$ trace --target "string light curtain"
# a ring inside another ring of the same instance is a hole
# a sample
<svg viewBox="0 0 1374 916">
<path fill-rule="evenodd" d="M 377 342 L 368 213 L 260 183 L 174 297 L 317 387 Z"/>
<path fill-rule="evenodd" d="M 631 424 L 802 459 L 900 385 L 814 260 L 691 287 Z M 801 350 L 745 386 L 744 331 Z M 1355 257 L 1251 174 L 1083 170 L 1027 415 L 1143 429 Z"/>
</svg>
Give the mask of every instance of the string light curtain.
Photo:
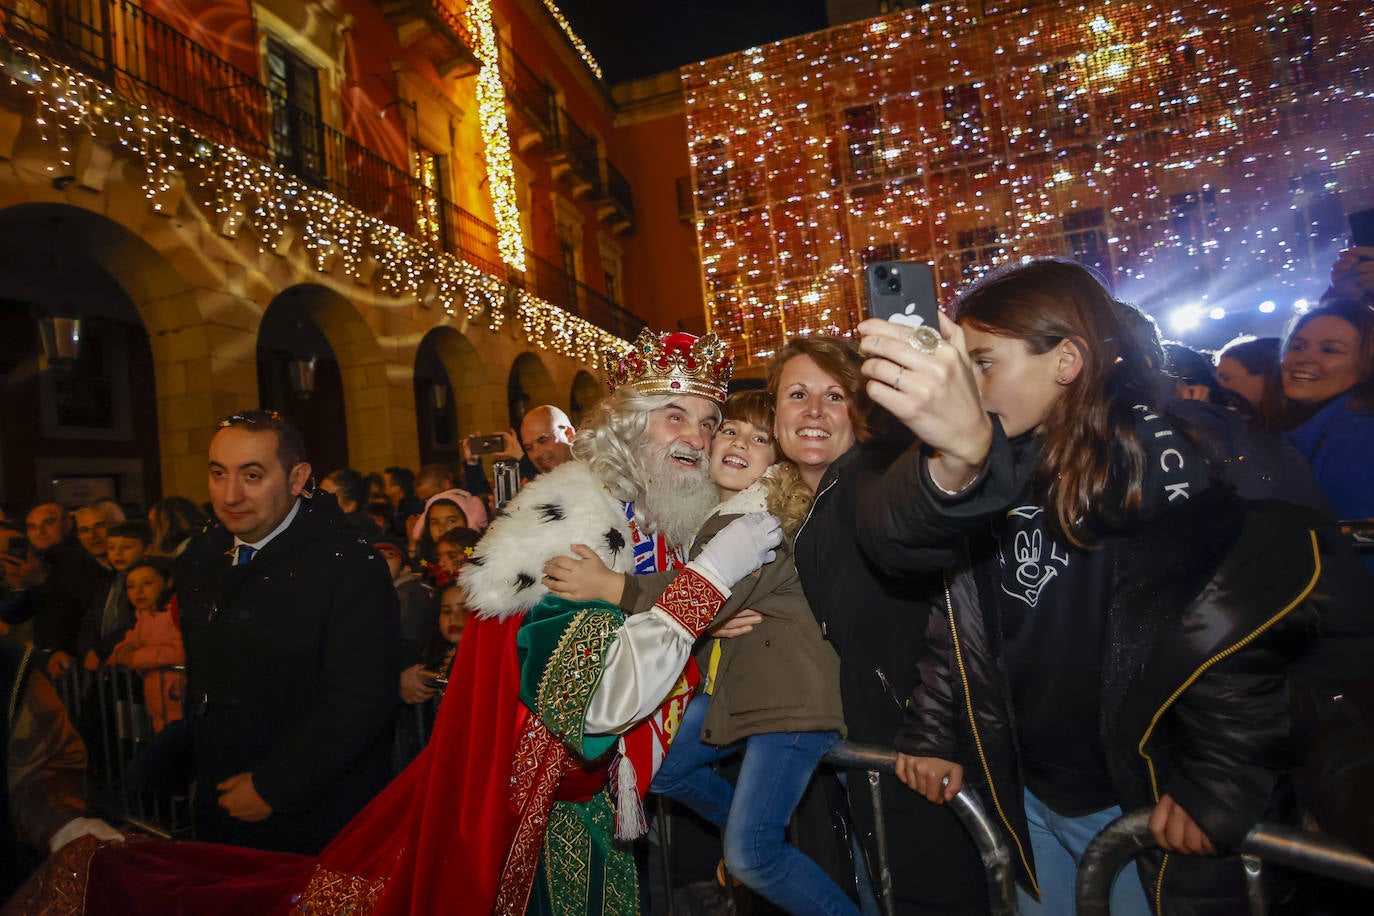
<svg viewBox="0 0 1374 916">
<path fill-rule="evenodd" d="M 944 302 L 991 266 L 1028 256 L 1060 253 L 1094 265 L 1111 278 L 1120 294 L 1153 310 L 1205 296 L 1210 305 L 1250 308 L 1281 290 L 1315 297 L 1346 234 L 1345 212 L 1374 204 L 1374 10 L 1366 0 L 1335 0 L 1321 4 L 1253 0 L 1124 4 L 984 3 L 939 3 L 722 57 L 683 69 L 694 200 L 708 321 L 749 362 L 765 361 L 790 334 L 848 333 L 860 318 L 862 266 L 874 260 L 915 260 L 933 263 Z"/>
</svg>

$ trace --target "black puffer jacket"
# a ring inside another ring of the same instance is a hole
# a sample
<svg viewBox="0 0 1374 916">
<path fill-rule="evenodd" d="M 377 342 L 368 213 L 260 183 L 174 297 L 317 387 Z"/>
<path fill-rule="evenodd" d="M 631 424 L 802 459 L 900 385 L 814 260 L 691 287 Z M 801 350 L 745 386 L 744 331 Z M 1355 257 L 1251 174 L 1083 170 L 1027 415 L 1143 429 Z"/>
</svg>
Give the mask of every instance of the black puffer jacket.
<svg viewBox="0 0 1374 916">
<path fill-rule="evenodd" d="M 1212 486 L 1111 545 L 1114 566 L 1101 663 L 1099 734 L 1117 801 L 1126 810 L 1153 805 L 1166 792 L 1221 846 L 1238 842 L 1265 812 L 1287 759 L 1289 726 L 1285 669 L 1311 641 L 1315 612 L 1313 599 L 1329 526 L 1313 511 L 1282 502 L 1244 503 L 1221 487 Z M 997 614 L 998 552 L 990 527 L 999 491 L 1010 505 L 1025 478 L 999 431 L 980 496 L 957 505 L 937 497 L 917 456 L 909 456 L 890 471 L 887 482 L 902 492 L 868 517 L 860 536 L 870 556 L 887 572 L 929 570 L 931 561 L 958 555 L 927 633 L 930 650 L 921 663 L 921 682 L 896 745 L 903 753 L 958 760 L 1007 834 L 1024 883 L 1033 888 L 1034 869 L 1024 811 L 1013 713 L 1001 652 L 1002 623 Z M 1243 894 L 1234 860 L 1166 856 L 1156 850 L 1137 859 L 1148 894 L 1161 913 L 1235 913 L 1237 902 L 1224 896 L 1232 888 Z M 964 549 L 950 553 L 951 535 L 963 529 Z"/>
</svg>

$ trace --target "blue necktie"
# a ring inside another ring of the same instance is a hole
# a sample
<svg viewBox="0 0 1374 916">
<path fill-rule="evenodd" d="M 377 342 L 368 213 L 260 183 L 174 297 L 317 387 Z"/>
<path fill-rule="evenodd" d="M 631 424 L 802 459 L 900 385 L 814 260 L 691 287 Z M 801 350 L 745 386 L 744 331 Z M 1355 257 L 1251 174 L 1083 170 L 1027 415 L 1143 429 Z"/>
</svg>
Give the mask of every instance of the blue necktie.
<svg viewBox="0 0 1374 916">
<path fill-rule="evenodd" d="M 256 548 L 250 546 L 246 544 L 242 544 L 238 547 L 234 565 L 239 566 L 244 565 L 249 562 L 256 552 Z"/>
</svg>

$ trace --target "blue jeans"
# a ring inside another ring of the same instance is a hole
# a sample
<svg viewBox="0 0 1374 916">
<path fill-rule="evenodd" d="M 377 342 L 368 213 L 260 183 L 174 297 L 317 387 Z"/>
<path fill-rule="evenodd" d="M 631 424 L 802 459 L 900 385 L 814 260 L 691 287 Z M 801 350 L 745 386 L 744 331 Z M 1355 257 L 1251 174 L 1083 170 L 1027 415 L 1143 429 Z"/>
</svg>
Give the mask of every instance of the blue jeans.
<svg viewBox="0 0 1374 916">
<path fill-rule="evenodd" d="M 1054 812 L 1027 790 L 1024 799 L 1040 897 L 1039 903 L 1018 885 L 1018 912 L 1024 916 L 1071 916 L 1076 913 L 1074 895 L 1077 867 L 1084 851 L 1092 839 L 1106 826 L 1122 814 L 1121 807 L 1117 806 L 1079 817 L 1065 817 Z M 1111 916 L 1151 916 L 1151 910 L 1136 867 L 1132 860 L 1121 870 L 1113 881 L 1110 896 Z"/>
<path fill-rule="evenodd" d="M 704 694 L 693 698 L 684 715 L 669 752 L 650 789 L 687 805 L 723 830 L 725 867 L 745 885 L 791 914 L 858 914 L 858 908 L 821 868 L 784 840 L 784 830 L 822 756 L 839 740 L 835 732 L 757 734 L 727 747 L 715 747 L 701 741 L 702 726 L 711 698 Z M 737 785 L 733 786 L 710 767 L 711 763 L 742 750 L 744 755 Z"/>
</svg>

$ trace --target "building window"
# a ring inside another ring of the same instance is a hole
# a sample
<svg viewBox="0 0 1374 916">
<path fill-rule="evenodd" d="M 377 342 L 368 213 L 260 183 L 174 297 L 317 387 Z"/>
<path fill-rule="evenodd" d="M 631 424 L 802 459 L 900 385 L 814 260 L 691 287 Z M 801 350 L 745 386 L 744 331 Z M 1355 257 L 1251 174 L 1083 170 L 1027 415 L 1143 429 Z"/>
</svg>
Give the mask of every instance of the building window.
<svg viewBox="0 0 1374 916">
<path fill-rule="evenodd" d="M 844 133 L 846 138 L 848 175 L 850 181 L 867 181 L 880 176 L 884 167 L 883 146 L 883 132 L 876 104 L 869 104 L 845 109 Z"/>
<path fill-rule="evenodd" d="M 1168 218 L 1171 232 L 1180 250 L 1190 256 L 1199 255 L 1213 236 L 1218 222 L 1216 191 L 1210 187 L 1195 191 L 1189 191 L 1172 195 L 1168 199 Z"/>
<path fill-rule="evenodd" d="M 1082 86 L 1077 67 L 1070 61 L 1058 61 L 1048 65 L 1042 75 L 1042 85 L 1046 107 L 1046 125 L 1052 136 L 1058 138 L 1078 138 L 1088 135 L 1090 120 L 1086 105 L 1086 90 Z"/>
<path fill-rule="evenodd" d="M 1107 270 L 1108 252 L 1103 231 L 1104 221 L 1104 212 L 1102 207 L 1092 209 L 1073 211 L 1063 217 L 1061 223 L 1065 238 L 1066 249 L 1071 257 L 1078 262 L 1090 265 L 1100 270 Z"/>
<path fill-rule="evenodd" d="M 325 166 L 323 129 L 318 75 L 316 69 L 274 39 L 267 42 L 267 86 L 272 107 L 272 146 L 277 163 L 287 171 L 316 186 L 324 186 L 327 178 Z"/>
<path fill-rule="evenodd" d="M 955 86 L 945 87 L 942 92 L 942 105 L 945 121 L 950 133 L 950 153 L 979 149 L 981 142 L 979 135 L 985 128 L 985 118 L 982 106 L 982 83 L 965 83 Z"/>
<path fill-rule="evenodd" d="M 962 276 L 968 280 L 976 279 L 994 265 L 1003 254 L 1004 250 L 1000 243 L 1000 234 L 996 226 L 982 226 L 967 230 L 962 230 L 956 233 L 957 248 L 962 249 L 959 253 L 959 263 Z"/>
<path fill-rule="evenodd" d="M 445 247 L 445 222 L 443 208 L 446 197 L 444 183 L 444 157 L 420 146 L 415 152 L 415 175 L 419 188 L 419 195 L 415 201 L 417 234 L 432 245 L 441 248 Z"/>
</svg>

